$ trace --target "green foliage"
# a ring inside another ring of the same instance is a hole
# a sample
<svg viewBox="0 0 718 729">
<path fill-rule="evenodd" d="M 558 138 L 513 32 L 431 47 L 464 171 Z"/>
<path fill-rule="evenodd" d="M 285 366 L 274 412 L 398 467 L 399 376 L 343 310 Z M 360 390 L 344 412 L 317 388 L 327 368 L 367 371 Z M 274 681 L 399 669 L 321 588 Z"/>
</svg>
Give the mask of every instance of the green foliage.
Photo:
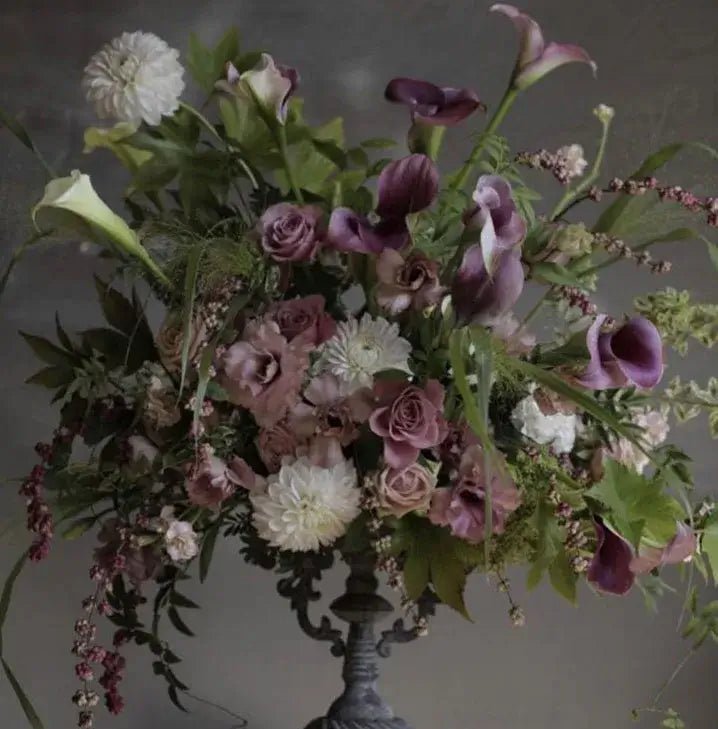
<svg viewBox="0 0 718 729">
<path fill-rule="evenodd" d="M 661 333 L 663 341 L 682 355 L 686 355 L 689 340 L 694 339 L 706 347 L 711 348 L 718 342 L 718 304 L 693 303 L 690 291 L 678 291 L 671 287 L 635 299 L 634 304 L 637 311 L 654 323 Z"/>
<path fill-rule="evenodd" d="M 239 39 L 237 27 L 231 27 L 222 37 L 213 48 L 206 47 L 194 33 L 190 34 L 189 45 L 186 61 L 188 69 L 199 86 L 208 93 L 213 92 L 215 82 L 224 76 L 226 62 L 236 62 L 239 52 Z"/>
<path fill-rule="evenodd" d="M 606 515 L 612 526 L 637 549 L 642 538 L 647 538 L 666 545 L 676 533 L 676 520 L 682 516 L 682 511 L 678 503 L 663 491 L 663 484 L 653 479 L 649 479 L 611 459 L 604 461 L 604 475 L 601 481 L 586 492 L 586 496 L 598 502 L 606 511 Z"/>
<path fill-rule="evenodd" d="M 430 583 L 441 601 L 454 609 L 466 618 L 470 619 L 464 600 L 464 592 L 467 574 L 482 558 L 482 547 L 472 545 L 451 535 L 447 529 L 434 525 L 427 519 L 410 515 L 398 520 L 393 537 L 393 546 L 397 553 L 404 555 L 404 579 L 408 595 L 413 599 L 418 599 Z"/>
<path fill-rule="evenodd" d="M 712 573 L 714 585 L 718 585 L 718 516 L 714 515 L 705 525 L 701 538 L 700 544 L 702 554 L 706 557 Z"/>
<path fill-rule="evenodd" d="M 679 422 L 685 422 L 704 412 L 708 415 L 709 431 L 712 438 L 718 438 L 718 378 L 714 377 L 710 378 L 705 388 L 701 388 L 694 380 L 684 383 L 677 376 L 669 384 L 665 392 L 666 398 Z"/>
</svg>

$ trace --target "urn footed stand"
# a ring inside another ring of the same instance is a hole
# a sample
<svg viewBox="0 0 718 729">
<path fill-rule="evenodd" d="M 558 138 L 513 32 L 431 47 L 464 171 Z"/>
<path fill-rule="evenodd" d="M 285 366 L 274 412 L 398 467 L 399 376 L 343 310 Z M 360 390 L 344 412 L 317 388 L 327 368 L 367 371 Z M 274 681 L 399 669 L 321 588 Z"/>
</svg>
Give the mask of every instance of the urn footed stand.
<svg viewBox="0 0 718 729">
<path fill-rule="evenodd" d="M 418 636 L 416 628 L 406 629 L 403 620 L 397 620 L 391 629 L 383 632 L 377 642 L 375 624 L 393 612 L 393 606 L 376 592 L 378 583 L 374 573 L 375 555 L 357 555 L 349 557 L 350 574 L 346 582 L 346 592 L 331 604 L 330 609 L 340 619 L 350 625 L 345 641 L 341 631 L 333 628 L 328 617 L 323 616 L 318 626 L 311 624 L 307 610 L 309 601 L 318 599 L 320 595 L 313 588 L 313 581 L 320 578 L 319 571 L 308 562 L 303 570 L 295 570 L 294 575 L 279 581 L 279 593 L 291 599 L 292 609 L 296 611 L 300 626 L 311 638 L 332 642 L 331 653 L 344 659 L 342 675 L 345 686 L 343 693 L 332 703 L 325 716 L 310 722 L 305 729 L 412 729 L 408 723 L 397 716 L 377 692 L 376 685 L 379 674 L 378 659 L 389 655 L 391 643 L 406 643 Z M 433 600 L 422 606 L 425 615 L 433 611 Z"/>
</svg>

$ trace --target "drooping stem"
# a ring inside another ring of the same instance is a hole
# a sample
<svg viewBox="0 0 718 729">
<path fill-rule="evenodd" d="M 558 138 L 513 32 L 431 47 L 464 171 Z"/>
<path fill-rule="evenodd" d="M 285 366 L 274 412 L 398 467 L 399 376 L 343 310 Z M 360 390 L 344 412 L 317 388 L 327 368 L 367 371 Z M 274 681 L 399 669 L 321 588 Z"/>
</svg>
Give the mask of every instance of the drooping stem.
<svg viewBox="0 0 718 729">
<path fill-rule="evenodd" d="M 550 220 L 556 220 L 563 216 L 567 210 L 571 207 L 576 198 L 590 188 L 599 176 L 605 152 L 611 121 L 611 116 L 601 118 L 602 128 L 602 133 L 595 159 L 591 170 L 589 174 L 576 188 L 568 190 L 557 204 L 550 216 Z"/>
<path fill-rule="evenodd" d="M 469 157 L 461 168 L 452 182 L 449 189 L 453 191 L 459 190 L 464 188 L 473 169 L 480 160 L 489 137 L 496 132 L 512 105 L 515 99 L 518 94 L 518 90 L 512 86 L 509 86 L 487 126 L 480 136 Z"/>
<path fill-rule="evenodd" d="M 298 186 L 291 162 L 289 158 L 286 131 L 285 126 L 281 125 L 276 128 L 277 141 L 287 176 L 288 182 L 296 200 L 301 204 L 304 204 L 304 199 L 301 190 Z"/>
</svg>

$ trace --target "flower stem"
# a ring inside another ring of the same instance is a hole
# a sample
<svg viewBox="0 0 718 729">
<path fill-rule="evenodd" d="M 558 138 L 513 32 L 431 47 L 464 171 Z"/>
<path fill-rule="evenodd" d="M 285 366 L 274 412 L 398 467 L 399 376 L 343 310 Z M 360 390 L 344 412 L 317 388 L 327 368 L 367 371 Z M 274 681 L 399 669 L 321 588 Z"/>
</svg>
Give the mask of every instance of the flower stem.
<svg viewBox="0 0 718 729">
<path fill-rule="evenodd" d="M 582 183 L 575 188 L 566 192 L 552 212 L 550 218 L 553 221 L 559 219 L 572 205 L 576 198 L 590 188 L 599 176 L 605 152 L 611 122 L 611 118 L 601 119 L 602 127 L 602 133 L 595 159 L 591 170 L 588 176 L 584 179 Z"/>
<path fill-rule="evenodd" d="M 502 122 L 512 105 L 518 93 L 519 90 L 510 85 L 507 89 L 491 119 L 485 129 L 481 134 L 469 157 L 454 179 L 449 188 L 453 191 L 459 190 L 464 188 L 473 169 L 480 159 L 483 153 L 484 148 L 489 137 L 495 132 Z"/>
<path fill-rule="evenodd" d="M 539 312 L 545 303 L 548 297 L 553 291 L 553 286 L 550 286 L 538 300 L 522 321 L 521 326 L 525 326 L 531 322 Z"/>
<path fill-rule="evenodd" d="M 304 204 L 304 199 L 301 190 L 297 184 L 293 169 L 289 158 L 286 133 L 286 128 L 282 124 L 276 131 L 277 140 L 290 187 L 298 203 Z"/>
</svg>

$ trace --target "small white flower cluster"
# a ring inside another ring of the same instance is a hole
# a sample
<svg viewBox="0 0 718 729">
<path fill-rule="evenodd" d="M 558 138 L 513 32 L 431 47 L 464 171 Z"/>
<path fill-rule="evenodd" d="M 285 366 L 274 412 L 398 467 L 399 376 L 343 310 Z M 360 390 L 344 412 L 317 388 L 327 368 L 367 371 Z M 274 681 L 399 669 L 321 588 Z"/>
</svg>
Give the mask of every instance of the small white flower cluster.
<svg viewBox="0 0 718 729">
<path fill-rule="evenodd" d="M 632 418 L 633 423 L 642 430 L 641 439 L 648 448 L 655 448 L 664 443 L 668 435 L 670 428 L 667 417 L 668 409 L 664 408 L 659 410 L 641 409 Z M 607 454 L 619 462 L 641 474 L 650 462 L 648 457 L 632 442 L 624 438 L 620 438 L 612 446 Z"/>
<path fill-rule="evenodd" d="M 582 146 L 578 144 L 573 144 L 564 146 L 557 150 L 557 156 L 562 162 L 566 175 L 569 180 L 583 175 L 588 164 L 584 156 L 584 151 Z"/>
<path fill-rule="evenodd" d="M 189 561 L 197 555 L 199 550 L 198 541 L 198 536 L 190 522 L 175 519 L 173 506 L 165 506 L 155 524 L 157 531 L 163 533 L 165 550 L 172 561 L 178 563 Z"/>
<path fill-rule="evenodd" d="M 542 411 L 532 393 L 518 403 L 512 413 L 511 418 L 513 424 L 523 435 L 540 444 L 551 446 L 557 454 L 569 453 L 574 446 L 578 421 L 576 414 L 565 414 L 558 412 L 546 415 Z"/>
</svg>

